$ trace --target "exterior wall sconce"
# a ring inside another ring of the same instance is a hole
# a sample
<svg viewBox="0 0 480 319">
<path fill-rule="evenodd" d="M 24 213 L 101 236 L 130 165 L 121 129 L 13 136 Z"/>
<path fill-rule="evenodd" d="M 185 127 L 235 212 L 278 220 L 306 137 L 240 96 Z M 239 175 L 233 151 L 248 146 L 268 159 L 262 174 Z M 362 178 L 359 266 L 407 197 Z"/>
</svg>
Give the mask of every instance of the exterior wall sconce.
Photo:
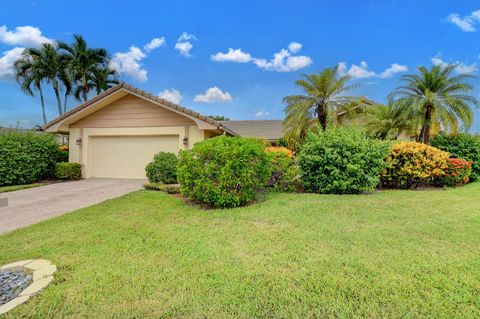
<svg viewBox="0 0 480 319">
<path fill-rule="evenodd" d="M 82 138 L 78 138 L 77 140 L 76 138 L 76 145 L 81 145 L 82 143 Z"/>
<path fill-rule="evenodd" d="M 183 140 L 183 145 L 188 145 L 188 137 L 184 137 Z"/>
</svg>

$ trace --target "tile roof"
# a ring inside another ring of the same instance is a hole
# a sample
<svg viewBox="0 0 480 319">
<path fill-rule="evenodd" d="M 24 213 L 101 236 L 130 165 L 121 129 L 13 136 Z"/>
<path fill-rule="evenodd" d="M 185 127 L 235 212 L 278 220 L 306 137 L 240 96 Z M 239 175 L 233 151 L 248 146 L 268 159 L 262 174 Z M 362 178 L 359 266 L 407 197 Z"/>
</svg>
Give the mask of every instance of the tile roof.
<svg viewBox="0 0 480 319">
<path fill-rule="evenodd" d="M 237 135 L 245 137 L 253 137 L 262 138 L 271 141 L 275 141 L 282 137 L 283 137 L 283 127 L 282 120 L 240 120 L 236 121 L 220 121 L 223 127 L 228 129 Z"/>
</svg>

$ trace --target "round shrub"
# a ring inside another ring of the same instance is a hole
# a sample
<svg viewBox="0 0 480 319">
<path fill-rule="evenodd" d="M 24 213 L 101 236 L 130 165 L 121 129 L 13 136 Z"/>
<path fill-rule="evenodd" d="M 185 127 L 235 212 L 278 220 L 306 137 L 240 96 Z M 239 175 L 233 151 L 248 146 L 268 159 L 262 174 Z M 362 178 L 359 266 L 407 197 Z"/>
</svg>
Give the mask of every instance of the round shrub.
<svg viewBox="0 0 480 319">
<path fill-rule="evenodd" d="M 281 192 L 295 192 L 300 186 L 299 180 L 300 172 L 294 160 L 294 152 L 284 147 L 267 147 L 265 150 L 269 163 L 271 174 L 267 185 L 271 190 Z"/>
<path fill-rule="evenodd" d="M 470 180 L 473 181 L 480 181 L 480 136 L 476 136 L 467 134 L 449 135 L 442 133 L 434 137 L 431 141 L 431 145 L 449 153 L 451 157 L 464 159 L 472 162 L 472 174 Z"/>
<path fill-rule="evenodd" d="M 158 152 L 154 157 L 153 161 L 149 163 L 146 167 L 146 174 L 148 179 L 150 183 L 154 183 L 173 184 L 177 182 L 177 164 L 178 160 L 176 155 L 174 153 L 164 152 Z"/>
<path fill-rule="evenodd" d="M 444 174 L 434 179 L 434 185 L 439 186 L 456 187 L 465 184 L 469 182 L 472 171 L 472 162 L 457 158 L 447 158 L 447 166 L 444 171 Z"/>
<path fill-rule="evenodd" d="M 5 185 L 26 184 L 35 182 L 42 178 L 51 176 L 54 171 L 55 164 L 59 157 L 58 144 L 53 135 L 49 134 L 33 132 L 8 132 L 6 133 L 0 133 L 0 185 Z"/>
<path fill-rule="evenodd" d="M 81 164 L 77 163 L 61 162 L 56 164 L 55 169 L 55 177 L 59 179 L 68 180 L 76 180 L 81 179 L 82 173 L 82 169 Z"/>
<path fill-rule="evenodd" d="M 389 187 L 404 188 L 408 189 L 423 184 L 430 184 L 435 178 L 444 174 L 447 167 L 447 161 L 449 154 L 437 148 L 425 144 L 414 142 L 403 142 L 394 144 L 385 161 L 387 166 L 382 174 L 382 184 Z"/>
<path fill-rule="evenodd" d="M 348 194 L 360 193 L 373 190 L 378 185 L 387 150 L 387 144 L 368 138 L 365 132 L 353 127 L 340 127 L 338 128 L 330 128 L 325 131 L 320 130 L 309 133 L 298 157 L 298 161 L 301 173 L 301 180 L 305 191 L 317 193 Z"/>
<path fill-rule="evenodd" d="M 264 190 L 270 174 L 268 166 L 267 155 L 261 142 L 254 139 L 235 137 L 220 136 L 196 143 L 190 151 L 180 151 L 178 167 L 178 180 L 180 184 L 180 191 L 183 195 L 196 202 L 203 205 L 222 208 L 242 206 L 254 201 L 260 193 Z"/>
</svg>

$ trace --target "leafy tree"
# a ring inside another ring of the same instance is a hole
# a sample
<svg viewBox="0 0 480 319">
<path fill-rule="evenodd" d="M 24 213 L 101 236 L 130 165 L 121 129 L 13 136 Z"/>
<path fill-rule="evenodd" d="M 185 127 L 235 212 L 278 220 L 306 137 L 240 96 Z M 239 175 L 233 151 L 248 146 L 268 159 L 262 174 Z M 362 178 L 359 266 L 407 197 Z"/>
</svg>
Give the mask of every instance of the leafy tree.
<svg viewBox="0 0 480 319">
<path fill-rule="evenodd" d="M 211 115 L 207 116 L 207 117 L 217 121 L 229 121 L 230 119 L 228 117 L 215 115 Z"/>
<path fill-rule="evenodd" d="M 118 75 L 116 71 L 106 67 L 103 68 L 98 68 L 93 71 L 93 76 L 90 81 L 91 87 L 95 89 L 97 95 L 104 91 L 110 88 L 119 83 L 118 79 Z"/>
<path fill-rule="evenodd" d="M 391 101 L 386 105 L 376 104 L 367 110 L 366 115 L 366 126 L 368 131 L 372 134 L 381 139 L 397 139 L 402 132 L 410 132 L 415 131 L 418 125 L 418 121 L 414 118 L 409 117 L 407 113 L 402 111 L 402 109 L 398 108 Z"/>
<path fill-rule="evenodd" d="M 338 76 L 338 66 L 325 69 L 317 74 L 303 74 L 301 79 L 295 82 L 296 86 L 303 90 L 305 94 L 301 95 L 293 95 L 287 96 L 282 100 L 286 105 L 285 111 L 286 115 L 284 122 L 285 137 L 290 144 L 294 141 L 302 141 L 308 130 L 318 122 L 322 129 L 326 129 L 330 111 L 337 113 L 341 108 L 355 99 L 344 94 L 357 86 L 346 84 L 351 77 L 348 75 Z"/>
<path fill-rule="evenodd" d="M 470 127 L 473 121 L 473 113 L 471 105 L 479 106 L 478 100 L 469 94 L 473 89 L 473 86 L 466 81 L 474 77 L 466 74 L 452 75 L 457 66 L 451 64 L 444 67 L 440 66 L 434 66 L 429 69 L 423 66 L 418 67 L 419 74 L 407 75 L 403 76 L 404 85 L 399 87 L 392 93 L 390 97 L 395 99 L 394 103 L 399 108 L 408 113 L 412 118 L 416 118 L 420 121 L 421 129 L 417 137 L 418 141 L 428 144 L 436 124 L 451 132 L 457 132 L 460 121 L 466 128 Z"/>
</svg>

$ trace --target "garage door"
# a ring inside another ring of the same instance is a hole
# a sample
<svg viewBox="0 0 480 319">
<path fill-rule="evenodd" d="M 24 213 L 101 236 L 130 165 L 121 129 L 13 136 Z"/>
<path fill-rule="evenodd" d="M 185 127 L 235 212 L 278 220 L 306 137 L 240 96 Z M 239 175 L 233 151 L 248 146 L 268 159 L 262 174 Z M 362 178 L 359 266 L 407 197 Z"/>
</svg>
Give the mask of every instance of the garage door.
<svg viewBox="0 0 480 319">
<path fill-rule="evenodd" d="M 154 154 L 160 151 L 164 151 L 178 153 L 179 145 L 179 138 L 177 134 L 173 136 L 132 136 L 110 137 L 93 137 L 91 141 L 91 149 L 92 177 L 98 177 L 121 178 L 135 178 L 146 179 L 145 166 L 152 161 Z"/>
</svg>

